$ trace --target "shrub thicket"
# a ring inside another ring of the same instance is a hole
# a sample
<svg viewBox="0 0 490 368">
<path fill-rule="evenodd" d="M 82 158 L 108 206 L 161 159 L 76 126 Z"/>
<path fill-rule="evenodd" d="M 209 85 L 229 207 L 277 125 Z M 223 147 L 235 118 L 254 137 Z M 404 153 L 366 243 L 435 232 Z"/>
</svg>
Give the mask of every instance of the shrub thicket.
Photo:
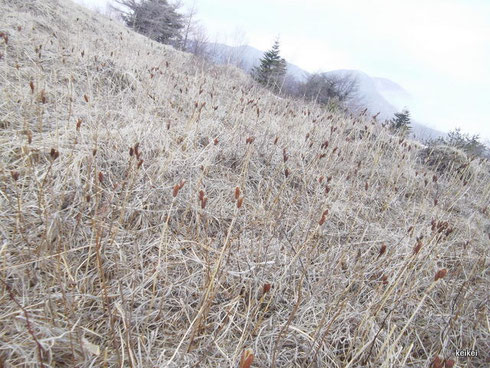
<svg viewBox="0 0 490 368">
<path fill-rule="evenodd" d="M 484 144 L 480 140 L 479 135 L 470 135 L 467 133 L 462 133 L 460 128 L 456 128 L 456 129 L 448 133 L 447 137 L 442 137 L 435 139 L 431 140 L 427 140 L 426 143 L 428 146 L 441 145 L 445 145 L 457 148 L 463 151 L 467 154 L 472 156 L 487 157 L 489 156 L 490 152 L 489 148 Z"/>
</svg>

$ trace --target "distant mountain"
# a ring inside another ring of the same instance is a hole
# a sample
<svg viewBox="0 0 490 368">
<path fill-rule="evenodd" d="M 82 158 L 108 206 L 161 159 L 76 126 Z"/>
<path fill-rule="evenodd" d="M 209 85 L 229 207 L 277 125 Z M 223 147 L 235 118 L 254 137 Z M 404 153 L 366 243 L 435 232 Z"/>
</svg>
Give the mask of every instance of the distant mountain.
<svg viewBox="0 0 490 368">
<path fill-rule="evenodd" d="M 392 119 L 394 114 L 401 111 L 404 107 L 411 106 L 413 102 L 412 96 L 398 84 L 386 78 L 376 77 L 372 77 L 362 71 L 354 70 L 335 70 L 323 73 L 330 76 L 346 76 L 356 79 L 358 83 L 358 88 L 357 95 L 354 102 L 351 107 L 356 108 L 367 108 L 370 114 L 374 115 L 379 113 L 378 118 L 380 121 Z M 249 73 L 253 67 L 258 65 L 265 52 L 247 45 L 238 46 L 234 47 L 219 43 L 208 43 L 206 46 L 210 60 L 218 64 L 232 64 L 238 66 Z M 445 133 L 438 131 L 418 122 L 412 120 L 412 132 L 415 138 L 420 140 L 430 138 L 435 138 L 446 135 Z M 287 62 L 287 74 L 298 81 L 302 82 L 306 80 L 310 74 L 296 65 Z"/>
<path fill-rule="evenodd" d="M 359 109 L 367 108 L 370 114 L 375 114 L 379 113 L 378 120 L 382 121 L 392 119 L 395 113 L 399 112 L 404 108 L 413 104 L 412 96 L 398 84 L 386 78 L 372 77 L 363 72 L 356 70 L 336 70 L 322 73 L 331 76 L 349 77 L 357 80 L 358 85 L 358 89 L 356 97 L 351 105 L 352 108 Z M 412 132 L 414 137 L 418 139 L 437 138 L 446 134 L 428 127 L 422 123 L 412 120 Z"/>
<path fill-rule="evenodd" d="M 388 79 L 379 77 L 372 77 L 373 81 L 374 81 L 376 90 L 391 103 L 398 109 L 400 109 L 412 102 L 412 96 L 404 89 L 398 84 Z"/>
</svg>

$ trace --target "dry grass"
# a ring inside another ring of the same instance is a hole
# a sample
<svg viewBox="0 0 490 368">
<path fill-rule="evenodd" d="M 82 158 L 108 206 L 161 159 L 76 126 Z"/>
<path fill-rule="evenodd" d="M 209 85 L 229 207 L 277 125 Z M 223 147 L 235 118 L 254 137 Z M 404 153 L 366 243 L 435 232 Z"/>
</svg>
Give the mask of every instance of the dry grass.
<svg viewBox="0 0 490 368">
<path fill-rule="evenodd" d="M 440 173 L 416 159 L 421 145 L 394 137 L 367 116 L 350 116 L 274 96 L 252 85 L 249 78 L 236 69 L 206 66 L 187 55 L 149 40 L 67 1 L 0 0 L 0 79 L 0 179 L 0 366 L 238 367 L 282 367 L 428 367 L 436 355 L 461 365 L 484 366 L 488 347 L 488 237 L 490 185 L 488 163 L 472 161 L 473 176 L 464 181 L 450 171 Z M 462 359 L 455 357 L 455 348 L 479 349 L 479 357 Z"/>
</svg>

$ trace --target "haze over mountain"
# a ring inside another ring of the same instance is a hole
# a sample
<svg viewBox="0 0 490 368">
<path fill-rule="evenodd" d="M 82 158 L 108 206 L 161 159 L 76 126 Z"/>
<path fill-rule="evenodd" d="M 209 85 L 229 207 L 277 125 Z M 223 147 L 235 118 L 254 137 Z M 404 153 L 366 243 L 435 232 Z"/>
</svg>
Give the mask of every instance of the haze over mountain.
<svg viewBox="0 0 490 368">
<path fill-rule="evenodd" d="M 410 106 L 414 104 L 414 98 L 401 86 L 395 82 L 389 79 L 380 77 L 373 77 L 361 71 L 355 70 L 340 69 L 322 73 L 331 76 L 348 76 L 357 80 L 358 84 L 358 90 L 351 104 L 351 108 L 362 109 L 367 108 L 370 114 L 374 115 L 379 113 L 378 120 L 382 121 L 392 119 L 395 113 L 399 112 L 406 107 L 410 110 Z M 235 64 L 249 73 L 255 65 L 256 67 L 259 63 L 265 52 L 248 45 L 231 46 L 220 43 L 209 43 L 207 46 L 210 58 L 214 62 L 220 64 Z M 445 133 L 431 128 L 420 122 L 412 120 L 412 132 L 414 137 L 420 139 L 434 138 L 445 135 Z M 311 73 L 294 64 L 287 62 L 287 74 L 298 81 L 302 82 L 306 80 Z"/>
</svg>

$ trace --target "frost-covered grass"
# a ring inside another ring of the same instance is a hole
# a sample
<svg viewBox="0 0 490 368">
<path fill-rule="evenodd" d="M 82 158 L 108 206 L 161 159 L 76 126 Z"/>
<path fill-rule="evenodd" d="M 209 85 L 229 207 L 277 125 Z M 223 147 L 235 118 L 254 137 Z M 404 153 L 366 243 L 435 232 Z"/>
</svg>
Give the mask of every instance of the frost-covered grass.
<svg viewBox="0 0 490 368">
<path fill-rule="evenodd" d="M 466 182 L 458 177 L 462 167 L 441 171 L 420 161 L 421 145 L 394 137 L 369 116 L 353 116 L 274 96 L 255 86 L 245 74 L 234 68 L 209 66 L 171 48 L 150 41 L 105 18 L 64 0 L 0 0 L 0 149 L 0 361 L 4 366 L 143 367 L 237 367 L 244 349 L 250 348 L 254 355 L 253 367 L 427 367 L 436 356 L 455 360 L 461 365 L 484 366 L 488 347 L 488 267 L 490 175 L 487 162 L 474 160 L 466 166 L 473 173 Z M 455 348 L 479 349 L 478 358 L 456 358 Z"/>
</svg>

